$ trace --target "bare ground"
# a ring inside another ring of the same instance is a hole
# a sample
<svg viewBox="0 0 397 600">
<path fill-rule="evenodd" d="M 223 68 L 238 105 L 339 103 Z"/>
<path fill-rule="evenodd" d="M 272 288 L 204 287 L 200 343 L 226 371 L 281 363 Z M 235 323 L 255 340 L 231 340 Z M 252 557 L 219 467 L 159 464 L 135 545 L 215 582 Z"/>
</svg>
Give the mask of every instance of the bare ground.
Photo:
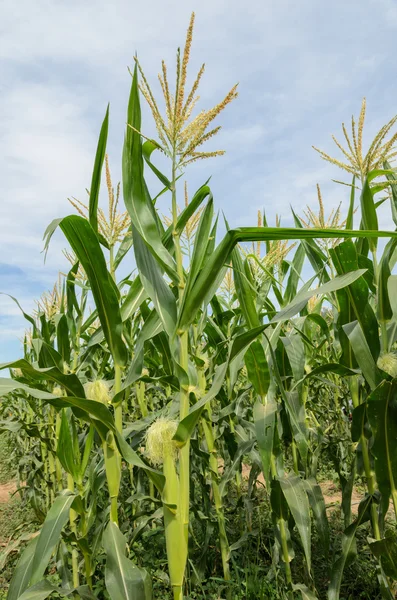
<svg viewBox="0 0 397 600">
<path fill-rule="evenodd" d="M 2 484 L 0 484 L 0 503 L 6 503 L 10 500 L 10 496 L 17 490 L 17 486 L 15 481 L 9 481 L 9 482 Z"/>
</svg>

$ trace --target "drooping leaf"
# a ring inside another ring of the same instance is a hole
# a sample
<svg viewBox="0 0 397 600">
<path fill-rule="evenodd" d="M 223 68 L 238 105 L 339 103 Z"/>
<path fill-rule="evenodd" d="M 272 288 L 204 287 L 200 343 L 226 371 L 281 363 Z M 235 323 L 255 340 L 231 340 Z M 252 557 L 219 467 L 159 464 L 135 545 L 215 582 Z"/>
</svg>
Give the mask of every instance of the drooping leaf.
<svg viewBox="0 0 397 600">
<path fill-rule="evenodd" d="M 59 541 L 62 529 L 66 524 L 69 518 L 69 510 L 75 498 L 74 494 L 69 492 L 61 495 L 56 498 L 48 513 L 40 531 L 33 558 L 31 572 L 31 576 L 29 581 L 30 585 L 37 583 L 41 580 L 47 567 L 53 551 Z"/>
<path fill-rule="evenodd" d="M 293 474 L 288 474 L 290 475 L 278 478 L 281 488 L 298 530 L 305 554 L 308 570 L 311 571 L 311 523 L 309 503 L 304 484 L 301 478 Z"/>
<path fill-rule="evenodd" d="M 81 263 L 88 278 L 103 331 L 116 365 L 123 366 L 127 358 L 125 345 L 122 336 L 122 323 L 118 298 L 113 280 L 108 272 L 105 259 L 94 231 L 86 219 L 76 215 L 63 218 L 59 225 L 67 238 L 73 250 Z"/>
<path fill-rule="evenodd" d="M 111 600 L 152 600 L 151 582 L 148 573 L 144 570 L 133 564 L 131 560 L 125 555 L 126 551 L 126 539 L 115 523 L 110 521 L 103 535 L 103 543 L 106 555 L 105 584 Z"/>
</svg>

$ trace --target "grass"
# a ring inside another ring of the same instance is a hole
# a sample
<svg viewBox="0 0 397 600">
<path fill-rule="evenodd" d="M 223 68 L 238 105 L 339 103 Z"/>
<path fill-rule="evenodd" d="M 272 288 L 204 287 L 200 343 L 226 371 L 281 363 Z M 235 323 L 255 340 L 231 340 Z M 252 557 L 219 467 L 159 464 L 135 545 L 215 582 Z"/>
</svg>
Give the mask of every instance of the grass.
<svg viewBox="0 0 397 600">
<path fill-rule="evenodd" d="M 5 600 L 9 581 L 19 555 L 19 548 L 14 552 L 10 554 L 3 568 L 1 557 L 11 538 L 17 540 L 19 536 L 28 534 L 37 528 L 33 512 L 20 497 L 18 494 L 10 496 L 9 502 L 0 502 L 0 600 Z M 7 483 L 15 477 L 15 473 L 10 456 L 12 455 L 13 445 L 12 437 L 6 433 L 0 434 L 0 485 Z"/>
<path fill-rule="evenodd" d="M 0 484 L 4 484 L 11 480 L 15 475 L 15 471 L 13 468 L 10 458 L 13 448 L 13 444 L 11 435 L 7 432 L 3 432 L 5 433 L 0 434 Z"/>
</svg>

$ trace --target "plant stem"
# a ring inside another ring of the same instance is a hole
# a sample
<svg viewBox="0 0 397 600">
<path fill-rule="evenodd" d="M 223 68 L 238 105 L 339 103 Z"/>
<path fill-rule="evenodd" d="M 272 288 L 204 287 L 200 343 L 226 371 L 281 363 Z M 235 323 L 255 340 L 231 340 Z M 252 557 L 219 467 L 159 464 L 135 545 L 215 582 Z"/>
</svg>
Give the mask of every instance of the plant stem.
<svg viewBox="0 0 397 600">
<path fill-rule="evenodd" d="M 360 442 L 362 454 L 365 475 L 367 484 L 368 492 L 371 496 L 375 493 L 375 479 L 371 468 L 367 441 L 363 432 L 360 437 Z M 374 537 L 377 541 L 381 539 L 378 516 L 376 506 L 373 501 L 371 504 L 371 521 Z M 350 385 L 350 390 L 354 408 L 360 405 L 358 382 L 357 378 L 351 378 Z"/>
<path fill-rule="evenodd" d="M 79 579 L 78 556 L 78 550 L 73 544 L 72 549 L 72 567 L 73 585 L 76 589 L 79 585 Z M 69 513 L 70 529 L 77 539 L 77 527 L 76 525 L 77 513 L 71 508 Z M 71 474 L 67 474 L 68 489 L 74 493 L 75 491 L 75 485 L 74 480 Z"/>
</svg>

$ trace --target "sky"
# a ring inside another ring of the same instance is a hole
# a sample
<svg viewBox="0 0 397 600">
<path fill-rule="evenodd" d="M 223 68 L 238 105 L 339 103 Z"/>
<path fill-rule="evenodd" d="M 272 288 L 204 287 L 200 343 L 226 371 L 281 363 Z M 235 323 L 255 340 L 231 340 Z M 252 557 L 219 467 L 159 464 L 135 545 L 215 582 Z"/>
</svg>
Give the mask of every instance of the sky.
<svg viewBox="0 0 397 600">
<path fill-rule="evenodd" d="M 316 208 L 316 184 L 320 183 L 326 210 L 347 205 L 349 189 L 331 182 L 332 178 L 348 180 L 342 172 L 321 160 L 312 145 L 337 156 L 330 134 L 340 134 L 340 125 L 359 113 L 362 97 L 367 98 L 367 128 L 363 140 L 369 140 L 397 111 L 397 81 L 394 75 L 397 25 L 397 4 L 395 0 L 299 0 L 252 0 L 248 4 L 238 0 L 164 1 L 138 2 L 131 0 L 67 0 L 2 0 L 0 11 L 0 183 L 0 292 L 17 297 L 25 312 L 32 311 L 42 292 L 52 288 L 59 272 L 68 268 L 61 250 L 68 246 L 60 231 L 55 234 L 45 264 L 42 235 L 51 220 L 74 212 L 67 200 L 68 196 L 86 200 L 101 122 L 110 101 L 109 158 L 114 182 L 120 178 L 120 161 L 130 81 L 128 69 L 136 52 L 154 89 L 163 58 L 172 69 L 177 46 L 183 46 L 191 11 L 197 12 L 190 67 L 190 83 L 204 61 L 207 69 L 200 90 L 200 106 L 211 109 L 237 81 L 240 95 L 218 119 L 222 128 L 215 145 L 227 151 L 226 156 L 194 164 L 186 174 L 191 194 L 210 176 L 216 208 L 225 212 L 231 226 L 256 225 L 258 210 L 265 210 L 270 224 L 280 215 L 283 226 L 292 226 L 290 204 L 301 214 L 306 204 Z M 7 295 L 0 295 L 0 363 L 22 356 L 21 340 L 26 324 L 16 304 Z M 150 114 L 144 109 L 142 131 L 150 137 L 155 134 Z M 386 229 L 393 227 L 386 213 L 379 224 Z M 102 201 L 106 200 L 102 185 Z"/>
</svg>

